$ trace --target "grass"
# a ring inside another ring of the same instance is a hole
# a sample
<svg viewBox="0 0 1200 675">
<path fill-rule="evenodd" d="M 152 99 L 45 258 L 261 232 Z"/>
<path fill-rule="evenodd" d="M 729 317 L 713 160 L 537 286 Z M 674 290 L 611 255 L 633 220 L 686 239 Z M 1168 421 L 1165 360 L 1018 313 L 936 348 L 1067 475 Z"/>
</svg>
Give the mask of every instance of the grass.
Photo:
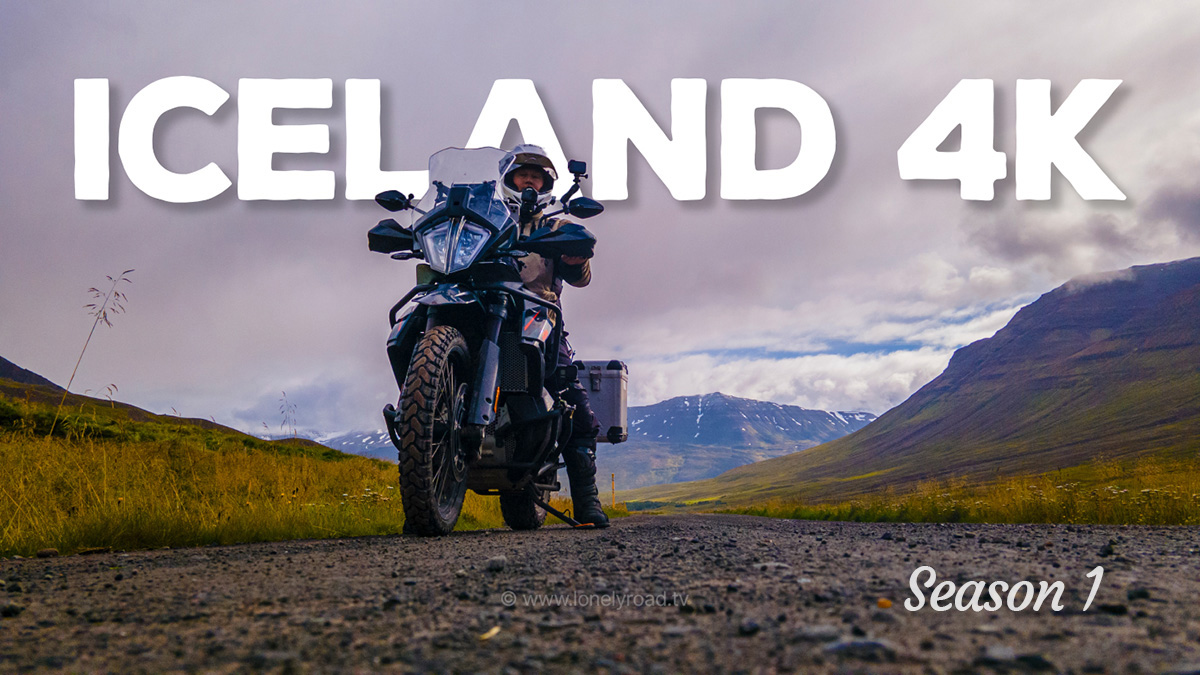
<svg viewBox="0 0 1200 675">
<path fill-rule="evenodd" d="M 140 416 L 108 403 L 72 395 L 72 403 L 55 423 L 53 405 L 0 397 L 0 555 L 32 555 L 42 548 L 54 548 L 64 554 L 97 548 L 124 550 L 312 538 L 397 534 L 404 526 L 395 465 L 369 458 L 347 455 L 306 441 L 264 441 L 203 421 L 154 416 L 139 410 Z M 468 493 L 457 530 L 504 527 L 497 499 Z M 568 500 L 556 500 L 556 508 L 566 507 Z M 611 515 L 627 515 L 622 507 Z"/>
<path fill-rule="evenodd" d="M 1017 476 L 981 485 L 949 481 L 921 483 L 914 491 L 898 494 L 884 493 L 843 502 L 810 504 L 798 501 L 771 501 L 758 506 L 727 509 L 722 512 L 795 519 L 879 522 L 1061 523 L 1092 524 L 1200 525 L 1200 466 L 1191 458 L 1145 456 L 1127 461 L 1095 460 L 1072 468 L 1046 473 Z"/>
</svg>

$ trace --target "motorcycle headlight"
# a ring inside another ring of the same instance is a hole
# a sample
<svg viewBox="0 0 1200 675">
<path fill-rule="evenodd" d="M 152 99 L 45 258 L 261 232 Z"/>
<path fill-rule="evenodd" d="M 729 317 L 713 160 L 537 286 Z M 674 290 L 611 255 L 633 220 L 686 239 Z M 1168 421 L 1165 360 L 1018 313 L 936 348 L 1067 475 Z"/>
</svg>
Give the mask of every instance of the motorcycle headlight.
<svg viewBox="0 0 1200 675">
<path fill-rule="evenodd" d="M 446 221 L 421 234 L 422 248 L 427 261 L 434 270 L 443 274 L 447 273 L 447 261 L 449 257 L 449 250 L 451 243 L 451 223 Z"/>
<path fill-rule="evenodd" d="M 449 274 L 469 267 L 486 246 L 490 236 L 487 230 L 472 223 L 460 221 L 448 221 L 439 224 L 420 235 L 423 250 L 427 261 L 435 271 L 445 274 Z"/>
<path fill-rule="evenodd" d="M 448 272 L 454 272 L 470 266 L 476 257 L 481 253 L 487 242 L 489 237 L 488 231 L 476 225 L 469 223 L 464 223 L 457 239 L 451 259 Z"/>
</svg>

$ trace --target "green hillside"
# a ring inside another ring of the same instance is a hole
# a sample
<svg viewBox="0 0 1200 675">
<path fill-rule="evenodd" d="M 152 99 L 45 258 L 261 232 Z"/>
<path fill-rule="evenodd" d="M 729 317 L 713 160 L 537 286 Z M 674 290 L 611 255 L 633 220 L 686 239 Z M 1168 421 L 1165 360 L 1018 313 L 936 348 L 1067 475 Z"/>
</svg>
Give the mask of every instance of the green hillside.
<svg viewBox="0 0 1200 675">
<path fill-rule="evenodd" d="M 29 555 L 51 548 L 62 554 L 91 550 L 119 550 L 401 533 L 403 522 L 395 465 L 337 451 L 303 439 L 265 441 L 206 420 L 157 415 L 123 403 L 69 394 L 60 410 L 61 389 L 0 379 L 0 556 Z M 457 529 L 502 526 L 497 499 L 469 493 Z"/>
<path fill-rule="evenodd" d="M 353 457 L 306 439 L 263 440 L 208 420 L 156 414 L 125 403 L 75 394 L 67 394 L 64 400 L 62 389 L 50 384 L 31 384 L 0 378 L 0 432 L 19 432 L 31 438 L 50 435 L 67 441 L 150 442 L 170 440 L 197 442 L 211 449 L 221 445 L 236 445 L 253 450 L 293 456 L 306 456 L 329 461 L 347 460 Z"/>
<path fill-rule="evenodd" d="M 802 452 L 734 469 L 712 479 L 623 492 L 623 499 L 686 502 L 717 500 L 730 505 L 747 505 L 773 499 L 834 502 L 887 490 L 904 491 L 923 481 L 955 479 L 978 483 L 1012 475 L 1038 473 L 1077 466 L 1098 458 L 1114 459 L 1147 455 L 1194 458 L 1200 450 L 1200 259 L 1130 269 L 1105 282 L 1072 281 L 1021 310 L 997 335 L 958 350 L 943 373 L 898 406 L 854 434 Z"/>
</svg>

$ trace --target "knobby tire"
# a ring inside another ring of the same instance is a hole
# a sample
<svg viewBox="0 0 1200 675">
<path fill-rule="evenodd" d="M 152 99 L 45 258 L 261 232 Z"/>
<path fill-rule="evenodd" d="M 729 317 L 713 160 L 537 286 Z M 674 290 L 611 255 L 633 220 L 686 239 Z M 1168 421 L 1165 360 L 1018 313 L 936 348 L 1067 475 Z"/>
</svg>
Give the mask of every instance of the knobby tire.
<svg viewBox="0 0 1200 675">
<path fill-rule="evenodd" d="M 452 326 L 438 326 L 428 330 L 416 347 L 409 367 L 400 401 L 397 425 L 400 490 L 408 531 L 425 536 L 445 535 L 452 531 L 460 514 L 466 490 L 465 454 L 461 441 L 461 426 L 468 400 L 467 374 L 470 361 L 466 343 L 460 332 Z"/>
</svg>

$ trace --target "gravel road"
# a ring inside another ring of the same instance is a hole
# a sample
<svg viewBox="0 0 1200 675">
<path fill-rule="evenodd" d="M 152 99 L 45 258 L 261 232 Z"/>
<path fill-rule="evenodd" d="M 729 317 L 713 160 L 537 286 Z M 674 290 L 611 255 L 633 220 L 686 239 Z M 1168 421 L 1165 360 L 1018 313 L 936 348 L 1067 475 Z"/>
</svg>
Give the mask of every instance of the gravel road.
<svg viewBox="0 0 1200 675">
<path fill-rule="evenodd" d="M 255 671 L 296 672 L 393 671 L 808 672 L 1200 672 L 1200 537 L 1190 528 L 817 523 L 719 515 L 630 516 L 607 530 L 573 531 L 559 525 L 531 533 L 500 531 L 458 533 L 446 538 L 378 537 L 0 561 L 0 673 L 63 669 L 74 672 Z M 904 609 L 911 574 L 923 564 L 935 569 L 939 580 L 1064 581 L 1063 611 L 944 611 Z M 1085 575 L 1099 564 L 1105 571 L 1091 609 L 1081 611 L 1093 584 Z"/>
</svg>

